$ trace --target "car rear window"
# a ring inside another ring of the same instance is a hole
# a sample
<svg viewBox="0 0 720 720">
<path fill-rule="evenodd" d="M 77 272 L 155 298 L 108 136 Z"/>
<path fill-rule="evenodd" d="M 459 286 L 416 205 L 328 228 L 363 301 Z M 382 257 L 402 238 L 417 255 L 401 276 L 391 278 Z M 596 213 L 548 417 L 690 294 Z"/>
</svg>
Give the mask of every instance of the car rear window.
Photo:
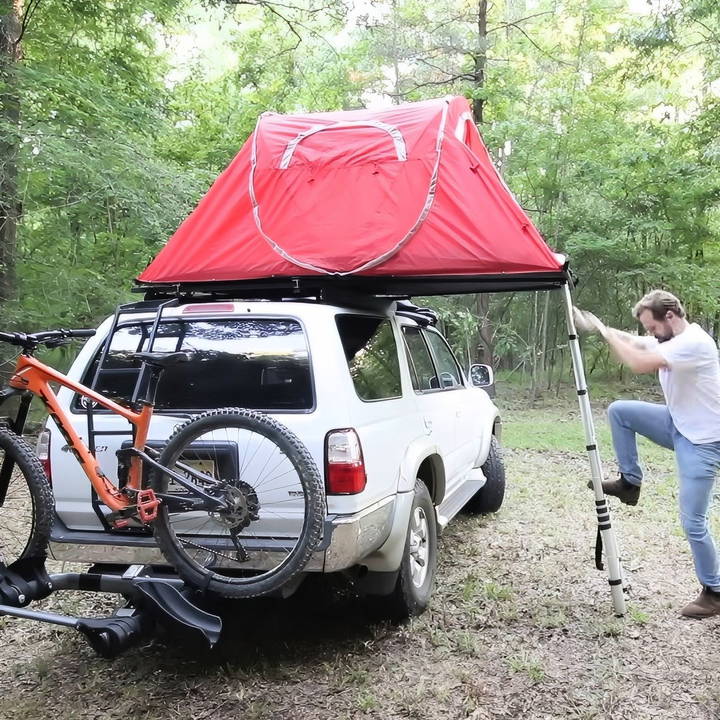
<svg viewBox="0 0 720 720">
<path fill-rule="evenodd" d="M 154 352 L 194 351 L 191 361 L 170 367 L 163 373 L 158 389 L 155 408 L 160 411 L 198 410 L 232 406 L 264 410 L 304 411 L 314 408 L 314 398 L 307 341 L 302 326 L 294 319 L 195 319 L 162 322 L 152 348 Z M 127 400 L 131 398 L 141 364 L 127 355 L 133 352 L 148 350 L 150 326 L 147 322 L 122 325 L 113 338 L 108 356 L 99 376 L 96 389 L 108 396 Z M 96 373 L 100 352 L 86 372 L 82 382 L 90 386 Z M 80 397 L 76 395 L 73 404 L 75 410 L 84 409 Z"/>
</svg>

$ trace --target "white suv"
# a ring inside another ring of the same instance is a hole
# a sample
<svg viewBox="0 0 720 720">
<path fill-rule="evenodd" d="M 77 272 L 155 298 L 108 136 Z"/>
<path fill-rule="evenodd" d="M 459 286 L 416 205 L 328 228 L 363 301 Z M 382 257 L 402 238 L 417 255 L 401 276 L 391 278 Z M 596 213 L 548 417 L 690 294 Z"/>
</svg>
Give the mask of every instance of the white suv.
<svg viewBox="0 0 720 720">
<path fill-rule="evenodd" d="M 160 382 L 148 445 L 161 448 L 176 427 L 190 416 L 218 407 L 239 407 L 260 410 L 282 423 L 305 445 L 324 477 L 327 505 L 322 542 L 304 569 L 309 572 L 349 571 L 367 593 L 384 596 L 396 616 L 421 613 L 430 599 L 436 566 L 437 533 L 463 508 L 481 513 L 499 510 L 504 495 L 504 472 L 499 448 L 500 414 L 485 390 L 470 383 L 491 385 L 493 373 L 485 366 L 476 366 L 466 375 L 434 324 L 433 314 L 402 302 L 376 300 L 359 307 L 295 300 L 191 302 L 164 309 L 152 351 L 193 350 L 193 360 L 167 368 Z M 39 441 L 54 488 L 57 515 L 49 553 L 54 559 L 114 565 L 166 565 L 146 528 L 113 529 L 56 425 L 49 418 Z M 68 375 L 115 398 L 131 397 L 140 366 L 130 353 L 146 349 L 155 312 L 141 303 L 120 317 L 100 374 L 97 367 L 113 320 L 106 320 L 78 356 Z M 130 443 L 129 424 L 98 407 L 92 415 L 91 433 L 99 463 L 106 475 L 116 481 L 118 469 L 117 451 Z M 58 396 L 81 437 L 88 442 L 88 413 L 83 399 L 63 387 Z M 283 590 L 289 595 L 299 583 L 302 575 Z"/>
</svg>

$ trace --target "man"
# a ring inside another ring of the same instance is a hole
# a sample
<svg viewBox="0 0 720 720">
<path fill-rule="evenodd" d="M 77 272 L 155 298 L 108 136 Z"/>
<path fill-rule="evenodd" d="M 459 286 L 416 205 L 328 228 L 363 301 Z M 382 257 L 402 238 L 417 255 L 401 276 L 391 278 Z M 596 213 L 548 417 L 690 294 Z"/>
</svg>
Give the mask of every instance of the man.
<svg viewBox="0 0 720 720">
<path fill-rule="evenodd" d="M 680 301 L 669 292 L 655 289 L 644 296 L 633 309 L 634 316 L 643 326 L 648 335 L 641 337 L 607 327 L 592 314 L 575 310 L 578 329 L 601 334 L 621 362 L 637 373 L 658 372 L 666 401 L 665 405 L 636 401 L 614 401 L 607 410 L 620 475 L 618 480 L 603 482 L 604 492 L 632 506 L 638 503 L 643 474 L 638 458 L 636 435 L 641 434 L 659 445 L 675 451 L 679 481 L 679 503 L 682 525 L 690 546 L 697 576 L 702 586 L 700 596 L 680 611 L 685 617 L 704 618 L 720 614 L 720 570 L 716 548 L 708 527 L 708 510 L 712 497 L 716 470 L 720 467 L 720 367 L 717 344 L 698 324 L 688 322 Z"/>
</svg>

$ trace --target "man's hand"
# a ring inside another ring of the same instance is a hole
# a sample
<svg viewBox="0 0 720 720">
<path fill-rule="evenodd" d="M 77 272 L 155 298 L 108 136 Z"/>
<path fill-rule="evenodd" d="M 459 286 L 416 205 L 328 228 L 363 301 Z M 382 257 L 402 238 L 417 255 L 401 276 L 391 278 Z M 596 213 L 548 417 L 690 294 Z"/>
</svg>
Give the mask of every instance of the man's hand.
<svg viewBox="0 0 720 720">
<path fill-rule="evenodd" d="M 576 307 L 573 307 L 573 316 L 576 328 L 582 332 L 599 334 L 604 337 L 607 337 L 608 328 L 592 313 L 587 311 L 583 311 Z"/>
</svg>

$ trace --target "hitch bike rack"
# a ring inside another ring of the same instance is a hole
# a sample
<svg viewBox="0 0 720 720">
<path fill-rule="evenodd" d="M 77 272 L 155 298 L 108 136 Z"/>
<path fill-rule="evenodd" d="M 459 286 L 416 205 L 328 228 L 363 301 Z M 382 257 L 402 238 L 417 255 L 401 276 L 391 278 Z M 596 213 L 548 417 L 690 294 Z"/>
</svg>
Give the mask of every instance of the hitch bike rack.
<svg viewBox="0 0 720 720">
<path fill-rule="evenodd" d="M 22 559 L 7 567 L 0 561 L 0 616 L 10 616 L 74 628 L 83 634 L 94 650 L 102 657 L 114 658 L 133 645 L 152 636 L 159 624 L 181 629 L 188 637 L 202 640 L 210 649 L 218 642 L 222 628 L 221 618 L 196 606 L 191 597 L 198 594 L 188 588 L 180 579 L 149 576 L 150 568 L 140 565 L 132 565 L 121 574 L 95 572 L 47 574 L 44 557 Z M 128 603 L 106 618 L 85 618 L 26 608 L 31 602 L 42 599 L 59 590 L 74 590 L 121 594 Z"/>
</svg>

